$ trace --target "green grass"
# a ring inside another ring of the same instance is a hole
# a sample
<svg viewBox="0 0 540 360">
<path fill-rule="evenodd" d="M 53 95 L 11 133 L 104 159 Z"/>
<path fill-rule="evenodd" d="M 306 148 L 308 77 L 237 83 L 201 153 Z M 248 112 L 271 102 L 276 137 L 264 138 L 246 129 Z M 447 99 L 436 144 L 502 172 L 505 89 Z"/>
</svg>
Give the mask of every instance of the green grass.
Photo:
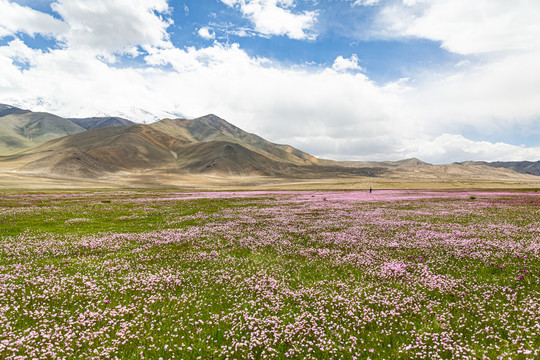
<svg viewBox="0 0 540 360">
<path fill-rule="evenodd" d="M 5 196 L 0 196 L 0 345 L 0 358 L 115 358 L 129 359 L 150 358 L 277 358 L 345 359 L 474 358 L 532 358 L 539 355 L 538 325 L 539 271 L 536 201 L 527 201 L 529 194 L 493 195 L 493 201 L 521 200 L 490 208 L 481 196 L 471 205 L 469 200 L 442 199 L 341 203 L 329 201 L 295 201 L 295 194 L 273 194 L 256 197 L 190 199 L 188 195 L 160 193 Z"/>
</svg>

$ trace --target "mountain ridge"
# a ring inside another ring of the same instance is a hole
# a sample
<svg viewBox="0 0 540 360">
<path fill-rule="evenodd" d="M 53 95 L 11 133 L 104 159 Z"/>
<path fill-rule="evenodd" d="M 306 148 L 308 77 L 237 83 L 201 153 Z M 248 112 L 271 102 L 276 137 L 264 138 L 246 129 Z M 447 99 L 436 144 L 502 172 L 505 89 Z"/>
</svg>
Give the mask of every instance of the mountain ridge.
<svg viewBox="0 0 540 360">
<path fill-rule="evenodd" d="M 477 182 L 484 178 L 499 179 L 503 181 L 522 181 L 517 171 L 533 171 L 540 162 L 522 162 L 502 163 L 471 162 L 445 165 L 433 165 L 414 158 L 395 161 L 370 162 L 354 161 L 336 161 L 317 158 L 289 145 L 273 143 L 257 135 L 245 131 L 214 114 L 210 114 L 193 119 L 168 118 L 149 124 L 140 124 L 118 117 L 71 118 L 67 119 L 48 113 L 33 112 L 6 105 L 0 105 L 0 112 L 6 114 L 0 118 L 0 141 L 5 143 L 21 141 L 19 150 L 0 157 L 0 168 L 22 176 L 93 179 L 125 177 L 160 183 L 163 177 L 208 176 L 222 179 L 238 177 L 257 177 L 291 179 L 331 179 L 381 178 L 400 180 L 410 178 L 431 181 L 445 181 L 449 179 L 469 179 Z M 530 181 L 529 175 L 523 176 L 524 181 Z"/>
<path fill-rule="evenodd" d="M 75 118 L 69 119 L 45 112 L 33 112 L 29 110 L 21 109 L 14 106 L 4 104 L 0 104 L 0 154 L 12 154 L 41 144 L 54 139 L 73 134 L 86 131 L 95 127 L 110 126 L 124 126 L 135 124 L 129 120 L 115 117 L 95 118 Z"/>
<path fill-rule="evenodd" d="M 71 176 L 98 177 L 117 172 L 130 172 L 153 171 L 182 174 L 210 174 L 218 176 L 265 176 L 269 177 L 314 178 L 321 176 L 348 176 L 355 175 L 375 176 L 385 170 L 349 168 L 330 163 L 320 167 L 321 160 L 289 145 L 277 144 L 270 142 L 255 134 L 249 133 L 213 114 L 193 119 L 166 119 L 150 124 L 128 124 L 121 126 L 98 127 L 57 138 L 14 154 L 8 161 L 23 164 L 15 169 L 21 173 L 51 174 L 58 176 Z M 101 122 L 92 120 L 96 126 Z"/>
<path fill-rule="evenodd" d="M 275 144 L 270 142 L 255 134 L 249 133 L 241 129 L 221 118 L 213 114 L 209 114 L 192 120 L 180 119 L 166 119 L 149 125 L 155 128 L 174 132 L 188 141 L 206 142 L 211 141 L 226 141 L 239 144 L 253 151 L 261 154 L 277 161 L 288 161 L 297 164 L 310 165 L 319 163 L 321 160 L 289 145 Z M 177 126 L 176 131 L 171 128 L 171 125 Z"/>
<path fill-rule="evenodd" d="M 538 161 L 496 161 L 492 162 L 480 161 L 469 161 L 456 163 L 458 164 L 479 165 L 483 165 L 498 168 L 510 169 L 519 173 L 540 176 L 540 160 Z"/>
<path fill-rule="evenodd" d="M 130 120 L 125 119 L 120 117 L 92 117 L 88 118 L 67 118 L 71 121 L 87 130 L 101 127 L 116 126 L 124 126 L 135 125 L 136 123 Z"/>
</svg>

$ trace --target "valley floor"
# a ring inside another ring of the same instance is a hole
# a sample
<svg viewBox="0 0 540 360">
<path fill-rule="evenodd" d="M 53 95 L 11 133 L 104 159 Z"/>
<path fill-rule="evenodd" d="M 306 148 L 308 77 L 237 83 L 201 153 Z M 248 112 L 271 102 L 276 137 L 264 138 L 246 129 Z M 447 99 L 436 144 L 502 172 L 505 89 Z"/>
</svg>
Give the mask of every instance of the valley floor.
<svg viewBox="0 0 540 360">
<path fill-rule="evenodd" d="M 308 359 L 378 359 L 495 358 L 531 359 L 540 357 L 540 193 L 517 191 L 452 191 L 376 190 L 371 194 L 366 191 L 132 192 L 23 193 L 11 191 L 0 196 L 0 358 L 11 359 L 51 358 L 120 359 L 231 359 L 235 358 Z"/>
<path fill-rule="evenodd" d="M 106 190 L 110 191 L 121 190 L 128 191 L 132 190 L 195 191 L 236 191 L 265 190 L 365 190 L 371 187 L 378 190 L 389 189 L 505 189 L 540 189 L 540 177 L 536 176 L 517 174 L 510 178 L 470 177 L 446 177 L 416 176 L 412 174 L 405 174 L 376 177 L 351 176 L 347 177 L 331 177 L 315 179 L 287 178 L 256 176 L 228 176 L 195 174 L 167 175 L 146 173 L 134 174 L 115 174 L 105 177 L 95 179 L 91 178 L 75 178 L 30 174 L 12 171 L 4 171 L 0 171 L 0 191 L 52 191 L 75 190 Z"/>
</svg>

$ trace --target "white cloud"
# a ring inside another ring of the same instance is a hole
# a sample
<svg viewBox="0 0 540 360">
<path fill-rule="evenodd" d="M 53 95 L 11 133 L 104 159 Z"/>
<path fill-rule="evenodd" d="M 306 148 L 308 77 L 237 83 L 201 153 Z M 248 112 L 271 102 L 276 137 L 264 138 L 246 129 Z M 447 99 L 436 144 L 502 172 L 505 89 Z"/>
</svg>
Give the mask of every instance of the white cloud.
<svg viewBox="0 0 540 360">
<path fill-rule="evenodd" d="M 337 159 L 382 160 L 416 157 L 436 163 L 464 160 L 532 160 L 540 157 L 538 149 L 505 144 L 472 141 L 458 135 L 437 135 L 445 131 L 449 133 L 458 122 L 452 121 L 462 110 L 465 117 L 473 110 L 460 107 L 476 89 L 446 104 L 439 96 L 449 96 L 439 93 L 446 87 L 455 97 L 468 74 L 441 82 L 439 89 L 430 85 L 425 88 L 411 89 L 404 80 L 378 87 L 362 72 L 337 72 L 334 68 L 320 69 L 299 68 L 287 69 L 267 59 L 251 57 L 237 45 L 226 46 L 218 44 L 202 49 L 153 48 L 145 60 L 153 66 L 172 65 L 174 71 L 158 68 L 120 68 L 112 67 L 88 55 L 84 50 L 58 49 L 45 53 L 27 48 L 19 41 L 12 41 L 8 46 L 0 47 L 0 63 L 3 67 L 3 78 L 0 82 L 0 102 L 10 102 L 8 95 L 19 102 L 12 103 L 37 110 L 46 110 L 66 116 L 89 116 L 97 114 L 124 115 L 133 114 L 144 120 L 139 110 L 181 112 L 193 117 L 213 112 L 241 127 L 276 142 L 289 143 L 313 154 Z M 32 60 L 32 68 L 23 71 L 11 65 L 8 60 L 14 56 Z M 476 115 L 484 115 L 490 104 L 485 104 L 476 110 Z M 497 126 L 493 117 L 486 117 L 485 127 Z M 491 70 L 486 68 L 481 76 L 488 76 Z M 508 100 L 509 114 L 514 100 Z M 494 111 L 503 113 L 503 108 L 494 107 Z M 532 108 L 529 114 L 540 113 Z"/>
<path fill-rule="evenodd" d="M 432 164 L 440 164 L 473 160 L 478 161 L 511 161 L 536 160 L 540 158 L 540 147 L 531 147 L 521 146 L 500 142 L 475 141 L 458 134 L 445 134 L 434 137 L 424 137 L 416 138 L 408 136 L 398 137 L 393 134 L 378 134 L 372 137 L 359 137 L 351 136 L 344 141 L 330 136 L 323 136 L 313 139 L 305 137 L 291 138 L 290 142 L 296 143 L 300 148 L 310 150 L 322 157 L 340 160 L 375 161 L 398 160 L 415 157 Z M 318 153 L 313 151 L 318 149 Z"/>
<path fill-rule="evenodd" d="M 142 108 L 149 111 L 163 109 L 172 109 L 173 104 L 163 102 L 158 89 L 152 86 L 152 77 L 155 72 L 149 70 L 112 67 L 83 50 L 63 49 L 56 49 L 35 57 L 33 66 L 24 71 L 12 66 L 5 69 L 7 78 L 12 79 L 5 89 L 0 89 L 1 96 L 3 101 L 35 110 L 45 110 L 65 116 L 89 116 L 107 113 L 112 115 L 128 112 L 133 108 Z M 6 52 L 5 47 L 0 47 L 0 64 L 7 58 L 3 56 Z"/>
<path fill-rule="evenodd" d="M 405 0 L 400 4 L 393 3 L 382 10 L 379 24 L 385 28 L 386 35 L 391 37 L 410 36 L 440 41 L 442 47 L 456 53 L 475 56 L 440 74 L 430 74 L 418 77 L 415 91 L 406 93 L 407 115 L 415 120 L 416 128 L 423 133 L 435 134 L 446 131 L 457 132 L 465 126 L 472 128 L 478 134 L 502 135 L 510 129 L 530 124 L 532 120 L 540 117 L 540 71 L 540 21 L 540 3 L 530 0 L 522 0 L 510 2 L 502 0 L 478 0 L 473 2 L 465 0 L 446 1 L 440 0 Z"/>
<path fill-rule="evenodd" d="M 9 35 L 13 35 L 22 32 L 34 36 L 35 34 L 54 35 L 62 34 L 67 30 L 67 26 L 61 21 L 49 15 L 7 0 L 0 0 L 0 38 Z"/>
<path fill-rule="evenodd" d="M 25 84 L 25 80 L 24 76 L 18 68 L 14 65 L 9 53 L 11 50 L 6 54 L 2 51 L 4 47 L 0 47 L 0 67 L 2 70 L 2 76 L 0 76 L 0 100 L 3 96 L 6 100 L 6 96 L 11 96 L 14 100 L 18 96 L 22 95 L 26 87 Z M 9 101 L 5 100 L 2 102 L 10 104 Z"/>
<path fill-rule="evenodd" d="M 460 61 L 454 68 L 440 69 L 438 73 L 431 72 L 418 75 L 402 96 L 404 106 L 397 115 L 400 122 L 409 124 L 411 129 L 432 140 L 442 133 L 458 134 L 466 128 L 478 137 L 503 138 L 519 129 L 538 129 L 536 124 L 540 118 L 540 72 L 538 65 L 540 61 L 540 7 L 537 1 L 523 0 L 511 2 L 500 0 L 456 1 L 432 0 L 404 0 L 384 5 L 380 13 L 374 35 L 389 38 L 416 37 L 440 42 L 442 47 L 448 51 L 467 56 L 466 61 Z M 494 144 L 490 147 L 483 143 L 482 148 L 491 149 L 485 153 L 470 151 L 466 153 L 472 158 L 488 158 L 489 152 L 502 156 L 496 149 L 511 150 L 510 145 Z M 510 153 L 518 157 L 530 156 L 537 159 L 539 154 L 516 147 Z M 438 141 L 441 150 L 449 147 L 450 143 Z M 415 139 L 414 133 L 407 133 L 404 138 Z M 450 152 L 446 152 L 438 158 L 454 156 Z"/>
<path fill-rule="evenodd" d="M 436 163 L 444 163 L 452 159 L 452 161 L 467 161 L 473 159 L 480 161 L 516 161 L 536 159 L 540 158 L 540 147 L 532 147 L 518 146 L 499 142 L 495 143 L 484 141 L 473 141 L 461 135 L 451 134 L 443 134 L 433 139 L 421 139 L 407 140 L 403 153 L 403 158 L 421 156 L 426 161 Z"/>
<path fill-rule="evenodd" d="M 353 6 L 372 6 L 377 4 L 381 1 L 379 0 L 356 0 L 353 2 Z"/>
<path fill-rule="evenodd" d="M 476 54 L 500 51 L 540 49 L 540 4 L 535 0 L 518 0 L 514 1 L 500 0 L 451 0 L 404 0 L 402 4 L 394 3 L 385 7 L 382 11 L 378 31 L 389 36 L 409 36 L 423 38 L 441 42 L 443 47 L 452 52 L 462 54 Z"/>
<path fill-rule="evenodd" d="M 65 38 L 68 46 L 73 49 L 83 49 L 102 54 L 109 54 L 119 52 L 132 52 L 133 46 L 152 46 L 169 47 L 167 29 L 172 21 L 166 18 L 169 8 L 166 0 L 135 0 L 127 2 L 123 1 L 95 0 L 91 2 L 84 0 L 59 0 L 51 4 L 52 9 L 61 15 L 64 21 L 70 28 L 66 33 Z"/>
<path fill-rule="evenodd" d="M 355 134 L 360 138 L 370 138 L 381 132 L 394 133 L 388 121 L 391 117 L 387 110 L 399 107 L 399 99 L 379 88 L 361 73 L 337 73 L 331 69 L 314 70 L 304 69 L 284 69 L 266 59 L 252 58 L 236 45 L 226 46 L 216 44 L 211 47 L 202 49 L 155 49 L 147 58 L 148 63 L 155 65 L 172 64 L 174 71 L 166 71 L 159 68 L 114 68 L 89 56 L 85 51 L 60 49 L 39 55 L 34 66 L 24 72 L 15 68 L 9 70 L 9 78 L 23 77 L 25 81 L 17 83 L 20 89 L 16 97 L 25 100 L 28 108 L 38 100 L 49 105 L 49 110 L 65 116 L 75 113 L 81 113 L 81 108 L 113 114 L 119 112 L 122 107 L 135 106 L 152 111 L 157 110 L 179 111 L 191 116 L 198 116 L 211 112 L 215 113 L 250 131 L 258 133 L 278 142 L 292 136 L 307 136 L 311 139 L 309 149 L 316 149 L 316 136 L 329 136 L 345 143 L 348 137 Z M 14 90 L 4 92 L 2 99 L 6 103 L 7 94 L 14 94 Z"/>
<path fill-rule="evenodd" d="M 211 40 L 215 39 L 215 34 L 213 30 L 207 27 L 203 27 L 198 30 L 198 35 L 204 39 L 207 40 Z"/>
<path fill-rule="evenodd" d="M 229 6 L 240 10 L 244 16 L 254 23 L 254 30 L 263 35 L 270 35 L 286 36 L 292 39 L 297 39 L 301 40 L 308 39 L 316 39 L 316 35 L 313 28 L 317 21 L 318 11 L 304 11 L 300 13 L 292 13 L 295 4 L 295 0 L 220 0 L 224 3 Z"/>
<path fill-rule="evenodd" d="M 338 72 L 349 71 L 364 71 L 364 70 L 358 63 L 359 60 L 357 55 L 353 54 L 350 58 L 345 58 L 342 56 L 338 56 L 335 60 L 332 66 L 332 69 Z"/>
<path fill-rule="evenodd" d="M 540 79 L 540 69 L 537 65 L 540 61 L 540 51 L 535 52 L 512 54 L 483 64 L 460 67 L 453 72 L 444 76 L 429 79 L 418 85 L 415 91 L 407 93 L 408 113 L 412 116 L 423 119 L 426 129 L 442 129 L 452 127 L 454 131 L 466 125 L 476 128 L 478 132 L 488 133 L 497 131 L 502 132 L 509 128 L 527 123 L 532 119 L 540 117 Z"/>
<path fill-rule="evenodd" d="M 9 42 L 7 46 L 0 47 L 0 54 L 7 58 L 11 59 L 30 65 L 35 65 L 37 58 L 44 53 L 40 50 L 35 50 L 30 48 L 20 39 L 17 38 Z"/>
</svg>

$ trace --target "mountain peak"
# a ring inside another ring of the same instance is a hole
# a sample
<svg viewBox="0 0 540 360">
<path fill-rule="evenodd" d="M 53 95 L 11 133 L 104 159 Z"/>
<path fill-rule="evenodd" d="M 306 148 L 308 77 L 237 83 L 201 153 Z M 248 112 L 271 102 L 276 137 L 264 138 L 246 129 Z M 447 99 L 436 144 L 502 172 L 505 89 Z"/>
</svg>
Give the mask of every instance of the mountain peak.
<svg viewBox="0 0 540 360">
<path fill-rule="evenodd" d="M 199 121 L 207 125 L 214 126 L 225 127 L 229 127 L 237 128 L 237 127 L 220 117 L 214 114 L 210 114 L 203 116 L 192 120 L 195 121 Z"/>
<path fill-rule="evenodd" d="M 15 107 L 10 105 L 4 104 L 0 104 L 0 117 L 12 114 L 23 114 L 31 112 L 29 111 L 31 110 L 26 110 Z"/>
<path fill-rule="evenodd" d="M 212 113 L 208 114 L 199 118 L 203 119 L 201 118 L 209 119 L 213 119 L 218 120 L 225 121 L 225 120 L 218 116 Z"/>
<path fill-rule="evenodd" d="M 396 162 L 401 166 L 406 166 L 413 167 L 429 165 L 431 165 L 427 163 L 422 161 L 417 158 L 408 158 L 410 159 L 406 159 L 398 161 Z"/>
</svg>

